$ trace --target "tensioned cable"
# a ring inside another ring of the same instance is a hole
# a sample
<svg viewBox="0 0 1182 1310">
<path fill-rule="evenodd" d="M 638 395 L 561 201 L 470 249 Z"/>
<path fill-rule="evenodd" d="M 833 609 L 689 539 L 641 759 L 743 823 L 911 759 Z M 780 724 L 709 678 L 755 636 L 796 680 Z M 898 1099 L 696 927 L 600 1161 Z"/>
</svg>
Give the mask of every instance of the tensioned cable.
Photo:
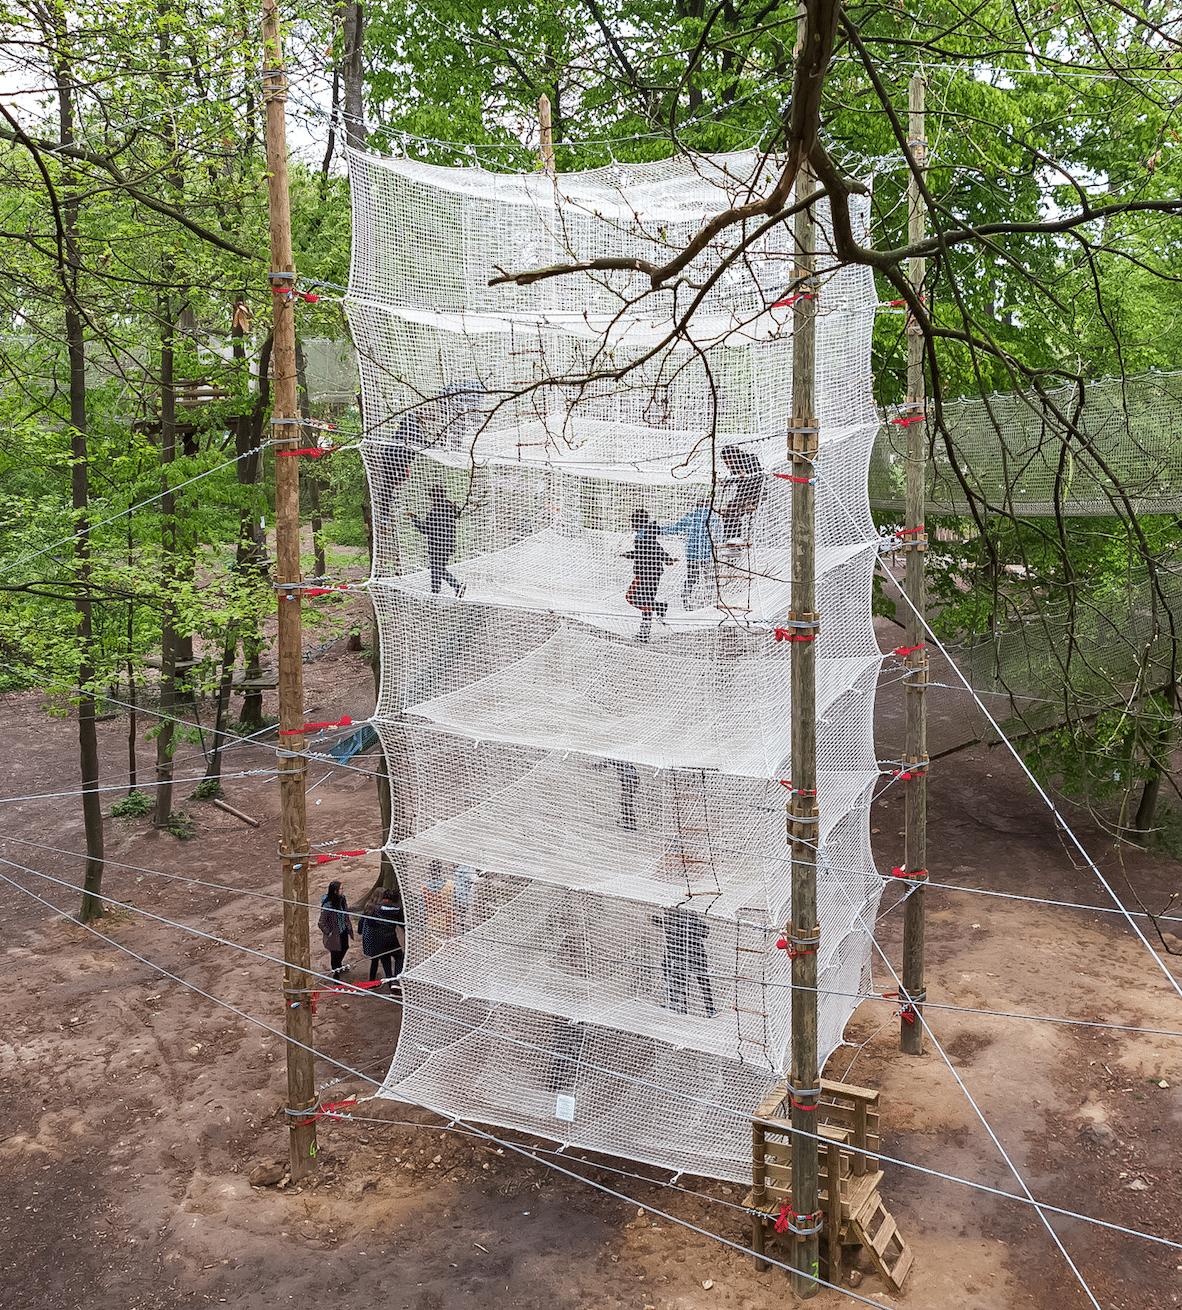
<svg viewBox="0 0 1182 1310">
<path fill-rule="evenodd" d="M 201 727 L 195 721 L 166 714 L 161 710 L 143 705 L 124 702 L 104 692 L 91 692 L 95 699 L 188 728 Z M 379 776 L 378 772 L 339 761 L 328 752 L 305 750 L 289 753 L 298 757 L 330 764 L 336 768 L 370 777 Z M 251 745 L 266 750 L 282 748 L 282 743 L 271 744 L 255 740 L 264 733 L 278 730 L 278 724 L 270 725 L 245 738 L 223 730 L 221 736 L 230 740 L 224 749 L 234 746 Z M 50 685 L 72 695 L 86 695 L 82 688 L 50 677 L 40 676 L 37 681 L 43 685 Z M 341 728 L 342 740 L 358 729 L 373 723 L 371 718 L 354 722 Z M 125 783 L 115 788 L 108 787 L 91 789 L 81 788 L 71 792 L 48 794 L 54 797 L 80 795 L 87 790 L 119 790 Z M 246 773 L 226 774 L 226 778 L 251 776 L 268 770 L 255 770 Z M 160 783 L 137 783 L 137 788 L 164 785 Z M 0 662 L 0 667 L 16 670 L 18 666 Z M 23 800 L 35 797 L 0 798 L 0 802 L 10 799 Z M 314 739 L 323 734 L 318 732 L 307 734 Z M 214 736 L 212 726 L 209 733 Z"/>
<path fill-rule="evenodd" d="M 282 1032 L 181 978 L 120 943 L 115 942 L 88 924 L 82 924 L 90 932 L 173 981 L 224 1008 L 246 1021 L 262 1028 L 292 1046 L 308 1051 L 367 1083 L 376 1087 L 382 1086 L 377 1080 L 335 1058 L 299 1043 Z M 485 1132 L 463 1121 L 442 1114 L 428 1105 L 427 1110 L 448 1120 L 449 1127 L 457 1123 L 472 1135 L 496 1142 L 504 1148 L 533 1158 L 548 1167 L 634 1204 L 640 1204 L 632 1198 L 608 1188 L 604 1185 L 534 1154 L 530 1150 Z M 679 1219 L 650 1205 L 645 1208 L 675 1223 L 713 1238 L 746 1254 L 756 1255 L 754 1251 L 738 1243 Z M 44 899 L 0 872 L 0 879 L 57 913 L 62 911 Z M 829 1283 L 824 1284 L 859 1302 L 877 1308 L 880 1303 L 865 1298 L 854 1292 Z M 765 1261 L 792 1273 L 791 1267 L 766 1255 Z M 420 1125 L 430 1130 L 437 1130 L 435 1125 Z M 393 1001 L 393 997 L 379 997 L 384 1000 Z M 672 1186 L 658 1181 L 657 1186 Z M 326 1115 L 332 1119 L 338 1116 Z"/>
<path fill-rule="evenodd" d="M 129 506 L 118 513 L 94 523 L 89 523 L 84 531 L 77 532 L 34 553 L 0 567 L 0 573 L 7 572 L 74 541 L 110 523 L 114 522 L 194 483 L 230 467 L 244 459 L 265 450 L 273 442 L 269 439 L 259 445 L 161 492 L 153 496 Z"/>
<path fill-rule="evenodd" d="M 71 798 L 91 792 L 100 792 L 123 791 L 127 786 L 126 782 L 115 785 L 109 785 L 52 793 L 35 794 L 23 796 L 0 796 L 0 804 L 46 799 Z M 205 774 L 170 779 L 163 782 L 149 782 L 137 783 L 137 790 L 153 787 L 166 786 L 173 782 L 199 782 L 204 780 Z M 228 779 L 249 777 L 278 776 L 273 766 L 267 768 L 235 772 L 223 776 Z"/>
<path fill-rule="evenodd" d="M 1095 1309 L 1102 1310 L 1099 1303 L 1023 1178 L 999 1139 L 988 1119 L 970 1092 L 921 1012 L 913 1006 L 910 1012 L 914 1022 L 919 1022 L 931 1040 L 1016 1181 L 1031 1204 L 1035 1206 L 1043 1225 Z M 901 1002 L 905 995 L 902 980 L 875 939 L 872 926 L 868 928 L 862 917 L 862 911 L 846 896 L 854 915 L 868 932 L 872 946 L 878 953 L 895 982 Z"/>
<path fill-rule="evenodd" d="M 1182 1251 L 1182 1242 L 1176 1242 L 1033 1199 L 887 1155 L 880 1151 L 875 1153 L 878 1158 L 925 1175 L 960 1184 L 989 1194 L 1141 1238 Z M 80 924 L 109 944 L 127 953 L 173 980 L 289 1042 L 377 1086 L 377 1081 L 326 1054 L 297 1042 L 260 1020 L 213 996 L 110 938 L 89 924 Z M 749 1117 L 731 1107 L 677 1088 L 666 1087 L 653 1081 L 583 1061 L 584 1068 L 640 1087 L 665 1093 L 694 1104 L 748 1121 Z M 189 933 L 285 967 L 286 962 L 251 948 L 129 905 L 124 905 L 134 912 Z M 378 994 L 377 1000 L 400 1004 L 404 1010 L 413 1010 L 432 1018 L 445 1020 L 453 1025 L 460 1021 L 453 1015 L 445 1015 L 426 1006 Z M 499 1033 L 494 1035 L 506 1043 L 552 1058 L 562 1054 L 543 1046 Z M 0 862 L 68 889 L 81 892 L 83 888 L 1 857 Z M 60 915 L 66 912 L 0 872 L 0 878 Z M 309 975 L 324 979 L 326 991 L 339 981 L 309 968 Z M 818 1142 L 822 1140 L 818 1134 L 789 1129 Z"/>
<path fill-rule="evenodd" d="M 951 1013 L 1092 1028 L 1145 1035 L 1158 1035 L 1182 1038 L 1182 1030 L 1155 1029 L 1136 1025 L 1084 1020 L 1070 1017 L 1010 1012 L 936 1002 L 924 1002 L 931 1008 Z M 322 902 L 302 901 L 280 895 L 218 883 L 104 858 L 105 865 L 252 898 L 314 910 L 322 908 Z M 896 1004 L 895 1000 L 875 992 L 849 992 L 834 988 L 807 989 L 821 996 Z M 48 852 L 83 860 L 88 858 L 84 853 L 64 850 L 37 841 L 0 833 L 0 842 L 11 841 Z M 556 948 L 541 946 L 533 941 L 500 938 L 488 940 L 517 949 L 562 954 Z M 655 972 L 659 967 L 631 957 L 612 961 Z M 764 984 L 770 989 L 792 990 L 792 984 L 769 981 Z M 112 904 L 118 904 L 139 913 L 150 914 L 130 903 L 121 903 L 104 896 Z M 170 926 L 186 927 L 171 920 L 160 918 Z M 83 890 L 71 884 L 62 883 L 74 890 Z M 362 918 L 360 910 L 348 912 Z M 717 982 L 724 975 L 711 975 Z M 768 933 L 780 930 L 768 927 Z M 52 875 L 35 874 L 47 878 Z"/>
<path fill-rule="evenodd" d="M 963 686 L 970 694 L 1024 774 L 1051 812 L 1055 820 L 1077 850 L 1159 968 L 1178 997 L 1182 1000 L 1182 984 L 1174 977 L 1077 836 L 995 719 L 920 611 L 901 587 L 898 592 L 921 624 L 928 637 L 943 656 Z M 833 485 L 817 466 L 816 476 L 823 481 L 844 513 L 856 524 L 854 517 Z M 884 566 L 880 557 L 875 563 L 884 576 L 897 586 L 897 581 Z"/>
</svg>

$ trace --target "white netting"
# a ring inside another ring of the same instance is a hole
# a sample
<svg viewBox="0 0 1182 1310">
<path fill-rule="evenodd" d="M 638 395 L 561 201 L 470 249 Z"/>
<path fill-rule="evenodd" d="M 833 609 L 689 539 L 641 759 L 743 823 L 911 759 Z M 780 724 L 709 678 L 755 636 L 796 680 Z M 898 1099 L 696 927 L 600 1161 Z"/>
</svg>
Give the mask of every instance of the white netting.
<svg viewBox="0 0 1182 1310">
<path fill-rule="evenodd" d="M 487 285 L 498 267 L 513 271 L 610 255 L 663 263 L 685 245 L 704 219 L 766 185 L 756 154 L 613 168 L 582 175 L 513 177 L 351 155 L 355 244 L 348 310 L 360 357 L 375 535 L 373 594 L 382 647 L 382 685 L 375 717 L 396 794 L 391 846 L 408 908 L 408 964 L 402 1034 L 383 1094 L 668 1167 L 739 1180 L 750 1175 L 749 1115 L 789 1066 L 790 960 L 775 946 L 791 902 L 785 807 L 790 748 L 788 614 L 791 586 L 791 500 L 785 432 L 791 412 L 793 241 L 781 223 L 732 260 L 743 229 L 728 232 L 691 264 L 675 289 L 653 293 L 638 275 L 587 272 L 521 287 Z M 880 891 L 869 848 L 873 697 L 880 660 L 870 626 L 870 582 L 877 544 L 864 483 L 876 429 L 868 369 L 875 296 L 871 277 L 826 257 L 826 209 L 820 205 L 817 344 L 820 451 L 817 463 L 819 866 L 821 1059 L 833 1049 L 868 979 L 869 933 Z M 674 325 L 712 269 L 731 258 L 683 332 Z"/>
<path fill-rule="evenodd" d="M 1182 503 L 1182 374 L 1152 373 L 1133 377 L 1100 379 L 1081 388 L 1063 387 L 1044 394 L 1015 392 L 949 402 L 941 415 L 947 434 L 935 432 L 927 474 L 928 513 L 968 514 L 970 491 L 979 509 L 987 505 L 1025 516 L 1177 513 Z M 870 468 L 870 497 L 875 509 L 902 512 L 904 493 L 906 436 L 898 418 L 885 425 Z"/>
</svg>

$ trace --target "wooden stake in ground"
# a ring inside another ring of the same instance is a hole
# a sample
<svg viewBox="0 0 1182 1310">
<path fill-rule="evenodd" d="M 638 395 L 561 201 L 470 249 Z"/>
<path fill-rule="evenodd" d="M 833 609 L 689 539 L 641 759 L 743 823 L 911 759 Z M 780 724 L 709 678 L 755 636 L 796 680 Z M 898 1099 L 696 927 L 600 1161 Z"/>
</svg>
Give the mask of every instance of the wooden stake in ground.
<svg viewBox="0 0 1182 1310">
<path fill-rule="evenodd" d="M 553 176 L 556 171 L 553 144 L 551 110 L 549 97 L 543 94 L 539 98 L 538 104 L 540 131 L 540 153 L 543 169 Z"/>
<path fill-rule="evenodd" d="M 791 926 L 787 936 L 792 959 L 790 1096 L 792 1136 L 792 1208 L 789 1228 L 795 1235 L 792 1286 L 797 1296 L 810 1297 L 818 1293 L 820 1215 L 818 1172 L 817 1107 L 820 1094 L 818 1059 L 817 981 L 818 929 L 816 875 L 818 820 L 816 753 L 816 640 L 818 629 L 815 581 L 815 465 L 819 435 L 815 401 L 815 226 L 811 208 L 797 214 L 795 233 L 798 266 L 793 328 L 793 418 L 789 436 L 792 465 L 792 608 L 788 617 L 791 630 L 791 796 L 788 807 L 788 835 L 791 846 Z M 805 199 L 815 189 L 810 171 L 802 169 L 796 181 L 796 199 Z"/>
<path fill-rule="evenodd" d="M 925 586 L 926 535 L 924 530 L 927 429 L 925 421 L 924 338 L 913 316 L 908 316 L 907 451 L 905 502 L 905 540 L 906 648 L 906 739 L 901 772 L 911 775 L 905 780 L 905 837 L 904 870 L 908 894 L 904 907 L 900 1048 L 904 1053 L 921 1054 L 923 1049 L 921 1005 L 926 996 L 924 984 L 924 884 L 927 879 L 926 824 L 926 788 L 928 763 L 926 731 L 926 692 L 929 662 L 923 620 L 926 605 Z M 924 79 L 914 74 L 909 89 L 909 145 L 918 166 L 926 163 Z M 909 185 L 909 241 L 914 245 L 925 238 L 926 215 L 917 177 L 912 176 Z M 922 257 L 909 260 L 909 283 L 920 295 L 927 264 Z"/>
<path fill-rule="evenodd" d="M 295 276 L 291 240 L 285 114 L 287 81 L 283 65 L 276 0 L 263 0 L 264 75 L 271 248 L 270 278 L 273 294 L 273 372 L 272 445 L 275 450 L 276 558 L 280 731 L 278 762 L 282 808 L 282 858 L 284 907 L 284 994 L 290 1140 L 290 1172 L 295 1182 L 313 1170 L 317 1140 L 311 1114 L 317 1102 L 313 1073 L 308 886 L 309 855 L 306 828 L 306 768 L 303 701 L 299 537 L 299 456 L 283 454 L 300 448 L 295 349 L 294 292 Z"/>
</svg>

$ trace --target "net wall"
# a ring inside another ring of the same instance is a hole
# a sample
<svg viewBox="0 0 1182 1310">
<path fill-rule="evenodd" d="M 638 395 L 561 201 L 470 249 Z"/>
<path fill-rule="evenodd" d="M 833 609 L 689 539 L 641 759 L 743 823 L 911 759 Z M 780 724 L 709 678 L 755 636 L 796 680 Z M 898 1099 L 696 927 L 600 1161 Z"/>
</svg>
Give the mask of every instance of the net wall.
<svg viewBox="0 0 1182 1310">
<path fill-rule="evenodd" d="M 709 248 L 684 275 L 701 287 L 721 264 L 687 328 L 676 326 L 695 289 L 643 294 L 646 278 L 585 273 L 523 287 L 487 285 L 498 265 L 515 270 L 611 255 L 664 263 L 707 217 L 764 186 L 755 154 L 614 168 L 551 181 L 352 155 L 355 237 L 348 310 L 360 360 L 367 436 L 363 448 L 375 515 L 373 596 L 383 656 L 376 722 L 392 775 L 396 814 L 390 841 L 408 910 L 404 1027 L 382 1094 L 673 1169 L 741 1180 L 750 1172 L 749 1115 L 789 1067 L 790 962 L 776 944 L 791 904 L 785 809 L 790 750 L 788 613 L 791 587 L 791 492 L 786 434 L 791 410 L 791 235 L 778 227 L 736 257 L 737 232 Z M 817 461 L 819 862 L 821 1059 L 832 1050 L 868 981 L 869 933 L 881 888 L 869 851 L 873 697 L 880 661 L 870 625 L 870 582 L 877 544 L 864 487 L 877 421 L 870 394 L 871 278 L 828 262 L 821 210 L 817 353 L 821 451 Z"/>
<path fill-rule="evenodd" d="M 1103 379 L 1079 389 L 1067 387 L 1041 395 L 1019 392 L 957 401 L 944 406 L 943 421 L 950 441 L 934 433 L 925 489 L 929 512 L 968 514 L 970 491 L 980 506 L 998 507 L 1023 516 L 1088 515 L 1176 513 L 1182 505 L 1182 374 L 1151 373 L 1134 377 Z M 903 511 L 906 430 L 893 419 L 885 425 L 871 464 L 870 501 L 876 510 Z"/>
</svg>

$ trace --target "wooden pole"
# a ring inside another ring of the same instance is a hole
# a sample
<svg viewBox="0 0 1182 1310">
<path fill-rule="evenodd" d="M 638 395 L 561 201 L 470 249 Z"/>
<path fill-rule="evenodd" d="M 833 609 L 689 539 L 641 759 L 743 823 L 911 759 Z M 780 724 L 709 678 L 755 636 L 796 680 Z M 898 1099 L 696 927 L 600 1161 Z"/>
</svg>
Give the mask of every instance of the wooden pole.
<svg viewBox="0 0 1182 1310">
<path fill-rule="evenodd" d="M 816 872 L 818 825 L 816 754 L 816 645 L 817 627 L 815 573 L 815 463 L 819 436 L 815 400 L 815 226 L 811 208 L 799 212 L 795 226 L 797 281 L 793 328 L 793 419 L 789 437 L 793 474 L 792 508 L 791 709 L 791 795 L 788 808 L 788 834 L 791 845 L 791 928 L 787 936 L 792 955 L 790 1100 L 792 1135 L 792 1231 L 796 1233 L 792 1285 L 798 1297 L 813 1297 L 819 1290 L 819 1236 L 817 1108 L 820 1091 L 818 1060 L 817 981 L 818 930 Z M 816 189 L 810 171 L 802 168 L 796 183 L 796 199 L 804 199 Z"/>
<path fill-rule="evenodd" d="M 539 98 L 538 104 L 540 131 L 540 154 L 544 170 L 552 175 L 556 172 L 553 144 L 551 111 L 551 104 L 547 95 L 543 94 Z"/>
<path fill-rule="evenodd" d="M 263 0 L 264 75 L 273 305 L 273 370 L 272 443 L 275 450 L 276 578 L 278 594 L 278 653 L 281 744 L 277 752 L 282 809 L 281 857 L 284 901 L 284 996 L 290 1142 L 290 1173 L 295 1182 L 314 1169 L 317 1136 L 309 1115 L 317 1102 L 313 1072 L 308 885 L 309 856 L 306 829 L 306 758 L 304 754 L 301 626 L 298 456 L 283 454 L 300 446 L 295 349 L 294 294 L 295 273 L 292 253 L 285 118 L 287 81 L 282 59 L 277 0 Z"/>
<path fill-rule="evenodd" d="M 907 405 L 907 455 L 905 501 L 905 540 L 906 646 L 911 648 L 906 658 L 906 739 L 902 770 L 911 776 L 905 782 L 905 841 L 904 864 L 908 893 L 904 909 L 902 985 L 901 989 L 900 1050 L 907 1054 L 923 1053 L 922 1003 L 926 996 L 924 984 L 924 884 L 927 878 L 926 790 L 927 782 L 926 691 L 929 663 L 924 630 L 926 537 L 924 529 L 927 426 L 925 422 L 924 339 L 915 318 L 909 315 L 907 326 L 908 354 Z M 909 81 L 909 144 L 917 165 L 922 168 L 926 161 L 924 79 L 916 73 Z M 926 213 L 915 174 L 909 180 L 909 240 L 913 245 L 925 239 Z M 927 261 L 918 256 L 909 260 L 908 281 L 917 294 L 921 294 Z"/>
</svg>

